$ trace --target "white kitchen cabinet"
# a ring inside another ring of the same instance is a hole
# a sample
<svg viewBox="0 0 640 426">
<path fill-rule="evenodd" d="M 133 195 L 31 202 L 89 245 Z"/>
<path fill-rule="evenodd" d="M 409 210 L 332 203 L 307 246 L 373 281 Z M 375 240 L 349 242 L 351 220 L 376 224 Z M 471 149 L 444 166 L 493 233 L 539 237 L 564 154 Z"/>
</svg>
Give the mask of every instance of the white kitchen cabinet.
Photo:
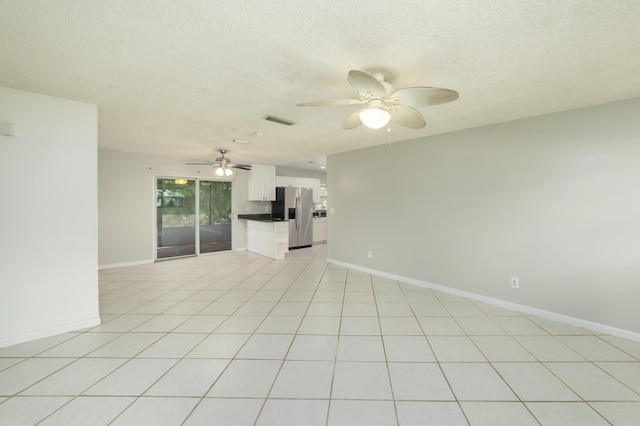
<svg viewBox="0 0 640 426">
<path fill-rule="evenodd" d="M 247 250 L 274 259 L 283 259 L 289 251 L 288 247 L 289 243 L 289 221 L 267 222 L 247 220 Z"/>
<path fill-rule="evenodd" d="M 327 226 L 326 217 L 313 217 L 313 243 L 319 243 L 326 242 L 327 238 Z"/>
<path fill-rule="evenodd" d="M 291 186 L 305 188 L 309 188 L 312 186 L 309 186 L 309 180 L 311 179 L 299 177 L 291 177 Z"/>
<path fill-rule="evenodd" d="M 321 184 L 320 179 L 310 178 L 294 177 L 290 177 L 290 185 L 295 187 L 308 188 L 312 189 L 314 203 L 321 203 L 320 190 Z M 280 186 L 289 186 L 287 185 L 277 185 Z"/>
<path fill-rule="evenodd" d="M 320 203 L 322 202 L 321 197 L 321 184 L 320 179 L 311 179 L 313 180 L 312 184 L 313 184 L 312 188 L 313 192 L 313 202 L 316 203 Z"/>
<path fill-rule="evenodd" d="M 276 186 L 279 187 L 284 187 L 291 186 L 291 177 L 287 176 L 276 176 Z"/>
<path fill-rule="evenodd" d="M 265 165 L 259 165 L 253 164 L 248 179 L 248 201 L 275 201 L 275 191 L 276 183 L 275 166 Z"/>
</svg>

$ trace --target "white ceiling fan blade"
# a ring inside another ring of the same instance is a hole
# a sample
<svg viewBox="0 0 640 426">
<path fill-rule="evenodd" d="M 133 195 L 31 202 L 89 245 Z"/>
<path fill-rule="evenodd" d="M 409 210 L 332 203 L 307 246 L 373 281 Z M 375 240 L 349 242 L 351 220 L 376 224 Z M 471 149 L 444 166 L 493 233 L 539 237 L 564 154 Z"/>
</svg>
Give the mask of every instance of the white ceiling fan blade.
<svg viewBox="0 0 640 426">
<path fill-rule="evenodd" d="M 405 105 L 398 105 L 394 107 L 395 111 L 391 112 L 390 121 L 395 124 L 410 128 L 417 129 L 424 127 L 426 123 L 424 119 L 420 113 L 413 108 Z"/>
<path fill-rule="evenodd" d="M 352 87 L 356 89 L 360 93 L 372 93 L 383 98 L 387 93 L 387 89 L 384 84 L 369 72 L 358 70 L 351 70 L 348 74 L 348 81 Z"/>
<path fill-rule="evenodd" d="M 296 106 L 327 106 L 344 105 L 359 104 L 366 103 L 366 101 L 357 99 L 335 99 L 331 100 L 327 100 L 310 102 L 300 103 L 296 104 Z"/>
<path fill-rule="evenodd" d="M 362 110 L 359 110 L 351 114 L 344 120 L 343 125 L 343 129 L 347 130 L 352 129 L 358 126 L 362 123 L 360 119 L 359 114 Z"/>
<path fill-rule="evenodd" d="M 453 101 L 458 99 L 459 95 L 456 91 L 448 89 L 432 87 L 411 87 L 397 90 L 389 98 L 393 100 L 399 99 L 402 104 L 413 106 L 428 106 L 441 104 Z"/>
</svg>

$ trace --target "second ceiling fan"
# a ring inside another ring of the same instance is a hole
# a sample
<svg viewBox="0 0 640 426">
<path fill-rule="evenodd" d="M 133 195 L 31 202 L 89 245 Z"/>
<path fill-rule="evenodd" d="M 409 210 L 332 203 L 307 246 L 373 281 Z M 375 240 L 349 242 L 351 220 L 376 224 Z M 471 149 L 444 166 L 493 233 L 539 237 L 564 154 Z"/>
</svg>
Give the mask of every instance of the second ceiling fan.
<svg viewBox="0 0 640 426">
<path fill-rule="evenodd" d="M 455 90 L 433 87 L 412 87 L 396 90 L 387 82 L 381 74 L 373 74 L 369 72 L 360 70 L 351 70 L 348 74 L 348 82 L 358 93 L 358 99 L 338 99 L 301 103 L 296 106 L 324 106 L 368 104 L 366 108 L 357 111 L 349 115 L 342 124 L 344 129 L 353 129 L 361 124 L 374 129 L 385 127 L 389 122 L 406 127 L 416 129 L 424 127 L 426 123 L 421 113 L 413 107 L 438 105 L 456 100 L 459 96 Z"/>
<path fill-rule="evenodd" d="M 251 170 L 251 165 L 241 164 L 237 164 L 231 163 L 231 160 L 224 156 L 228 151 L 224 149 L 219 149 L 218 151 L 222 156 L 217 158 L 213 161 L 198 162 L 184 163 L 187 165 L 208 165 L 217 166 L 215 171 L 216 175 L 223 177 L 233 175 L 231 168 L 235 168 L 245 170 Z"/>
</svg>

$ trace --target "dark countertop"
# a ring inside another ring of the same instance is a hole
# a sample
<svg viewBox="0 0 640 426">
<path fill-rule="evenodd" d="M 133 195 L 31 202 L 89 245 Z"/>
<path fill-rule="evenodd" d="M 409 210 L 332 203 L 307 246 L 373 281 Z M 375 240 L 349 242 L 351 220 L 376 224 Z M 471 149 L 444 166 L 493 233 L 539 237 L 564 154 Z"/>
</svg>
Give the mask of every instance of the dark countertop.
<svg viewBox="0 0 640 426">
<path fill-rule="evenodd" d="M 264 222 L 277 222 L 288 221 L 284 219 L 273 218 L 270 214 L 245 214 L 243 215 L 239 214 L 238 219 L 250 220 Z"/>
</svg>

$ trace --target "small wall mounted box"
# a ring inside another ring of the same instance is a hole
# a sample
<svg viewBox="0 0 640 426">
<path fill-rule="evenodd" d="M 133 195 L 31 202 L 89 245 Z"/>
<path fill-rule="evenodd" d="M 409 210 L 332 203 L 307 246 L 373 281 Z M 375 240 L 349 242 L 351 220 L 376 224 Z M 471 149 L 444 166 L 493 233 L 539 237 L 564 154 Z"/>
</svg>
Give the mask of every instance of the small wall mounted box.
<svg viewBox="0 0 640 426">
<path fill-rule="evenodd" d="M 6 136 L 14 136 L 14 128 L 13 123 L 2 121 L 0 121 L 0 134 Z"/>
</svg>

